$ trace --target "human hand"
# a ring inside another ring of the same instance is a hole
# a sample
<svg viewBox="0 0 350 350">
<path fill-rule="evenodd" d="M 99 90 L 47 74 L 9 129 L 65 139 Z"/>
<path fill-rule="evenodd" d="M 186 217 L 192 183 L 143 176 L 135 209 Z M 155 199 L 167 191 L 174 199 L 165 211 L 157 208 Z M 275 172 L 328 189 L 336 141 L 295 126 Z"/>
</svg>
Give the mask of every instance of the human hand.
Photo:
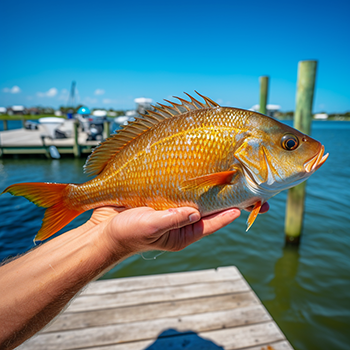
<svg viewBox="0 0 350 350">
<path fill-rule="evenodd" d="M 144 207 L 124 211 L 113 218 L 109 225 L 107 225 L 105 231 L 112 240 L 122 246 L 131 253 L 153 250 L 178 251 L 181 250 L 205 236 L 211 234 L 220 229 L 239 217 L 240 213 L 240 209 L 231 209 L 202 218 L 197 210 L 189 207 L 175 208 L 162 211 L 157 211 L 151 208 Z"/>
<path fill-rule="evenodd" d="M 186 207 L 157 211 L 148 207 L 144 207 L 131 209 L 118 213 L 119 209 L 112 207 L 102 207 L 95 210 L 87 225 L 98 225 L 106 240 L 110 250 L 113 250 L 115 246 L 122 248 L 125 254 L 129 255 L 150 250 L 155 250 L 178 251 L 197 241 L 207 235 L 211 234 L 232 222 L 240 216 L 240 210 L 235 208 L 227 210 L 202 218 L 200 218 L 199 212 L 195 208 Z M 268 211 L 268 205 L 264 205 L 261 212 Z"/>
</svg>

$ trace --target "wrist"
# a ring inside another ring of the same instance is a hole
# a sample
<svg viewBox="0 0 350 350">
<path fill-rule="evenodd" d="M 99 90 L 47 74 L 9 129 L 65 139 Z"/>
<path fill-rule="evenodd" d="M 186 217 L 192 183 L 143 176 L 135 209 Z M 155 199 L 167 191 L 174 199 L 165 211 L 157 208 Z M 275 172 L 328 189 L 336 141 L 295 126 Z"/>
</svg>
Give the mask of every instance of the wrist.
<svg viewBox="0 0 350 350">
<path fill-rule="evenodd" d="M 101 261 L 104 270 L 110 269 L 118 263 L 135 253 L 131 248 L 122 244 L 115 236 L 113 227 L 110 223 L 114 218 L 109 219 L 95 226 L 90 228 L 86 231 L 86 235 L 90 235 L 91 242 L 94 250 L 94 253 L 98 255 L 96 258 Z"/>
</svg>

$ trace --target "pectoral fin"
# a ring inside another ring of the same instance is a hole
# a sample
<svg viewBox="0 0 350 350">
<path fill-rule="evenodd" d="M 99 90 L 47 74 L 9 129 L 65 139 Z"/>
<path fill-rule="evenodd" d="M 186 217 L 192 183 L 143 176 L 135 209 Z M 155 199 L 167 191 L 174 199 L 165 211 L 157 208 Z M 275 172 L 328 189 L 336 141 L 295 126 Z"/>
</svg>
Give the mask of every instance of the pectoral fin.
<svg viewBox="0 0 350 350">
<path fill-rule="evenodd" d="M 254 206 L 254 207 L 249 216 L 247 220 L 247 227 L 246 232 L 248 231 L 254 222 L 256 218 L 260 211 L 262 205 L 261 201 L 258 201 Z"/>
<path fill-rule="evenodd" d="M 191 190 L 195 190 L 208 186 L 213 187 L 213 186 L 230 184 L 237 170 L 229 170 L 231 171 L 227 171 L 205 175 L 194 178 L 184 181 L 181 185 L 181 189 L 186 191 Z"/>
</svg>

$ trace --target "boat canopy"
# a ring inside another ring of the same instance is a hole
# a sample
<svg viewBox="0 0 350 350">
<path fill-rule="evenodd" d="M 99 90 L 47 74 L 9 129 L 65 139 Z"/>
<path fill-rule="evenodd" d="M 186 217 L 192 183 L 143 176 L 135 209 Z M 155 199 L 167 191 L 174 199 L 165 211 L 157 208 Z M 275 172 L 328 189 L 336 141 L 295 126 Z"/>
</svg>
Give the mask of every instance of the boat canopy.
<svg viewBox="0 0 350 350">
<path fill-rule="evenodd" d="M 82 108 L 81 106 L 77 112 L 79 114 L 83 115 L 87 115 L 91 114 L 90 109 L 86 107 L 82 106 Z"/>
</svg>

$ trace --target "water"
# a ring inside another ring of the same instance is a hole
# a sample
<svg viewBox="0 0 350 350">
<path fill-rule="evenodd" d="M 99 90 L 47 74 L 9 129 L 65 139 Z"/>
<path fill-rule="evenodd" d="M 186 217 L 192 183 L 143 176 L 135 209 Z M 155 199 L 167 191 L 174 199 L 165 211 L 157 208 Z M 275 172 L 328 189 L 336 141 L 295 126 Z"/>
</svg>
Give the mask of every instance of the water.
<svg viewBox="0 0 350 350">
<path fill-rule="evenodd" d="M 286 192 L 280 194 L 269 201 L 271 208 L 267 214 L 259 216 L 249 232 L 245 233 L 246 212 L 232 224 L 213 235 L 202 240 L 180 252 L 163 254 L 155 260 L 145 260 L 139 255 L 129 258 L 106 274 L 103 278 L 111 278 L 205 269 L 221 266 L 236 265 L 240 270 L 292 344 L 297 349 L 348 349 L 350 345 L 350 223 L 349 215 L 350 197 L 350 153 L 347 146 L 350 135 L 350 122 L 313 122 L 313 136 L 322 142 L 330 156 L 326 163 L 308 180 L 304 232 L 299 249 L 284 248 L 284 224 Z M 0 227 L 0 259 L 19 254 L 33 247 L 32 241 L 41 224 L 44 211 L 22 198 L 3 195 L 0 199 L 1 222 Z M 15 182 L 32 181 L 83 182 L 86 178 L 81 171 L 85 160 L 68 158 L 56 160 L 21 158 L 21 159 L 0 159 L 0 190 Z M 65 229 L 69 229 L 81 224 L 89 218 L 90 213 L 84 213 Z"/>
<path fill-rule="evenodd" d="M 22 121 L 20 120 L 8 120 L 7 124 L 8 130 L 22 128 Z M 2 120 L 0 120 L 0 131 L 3 131 L 4 129 L 4 125 Z"/>
</svg>

